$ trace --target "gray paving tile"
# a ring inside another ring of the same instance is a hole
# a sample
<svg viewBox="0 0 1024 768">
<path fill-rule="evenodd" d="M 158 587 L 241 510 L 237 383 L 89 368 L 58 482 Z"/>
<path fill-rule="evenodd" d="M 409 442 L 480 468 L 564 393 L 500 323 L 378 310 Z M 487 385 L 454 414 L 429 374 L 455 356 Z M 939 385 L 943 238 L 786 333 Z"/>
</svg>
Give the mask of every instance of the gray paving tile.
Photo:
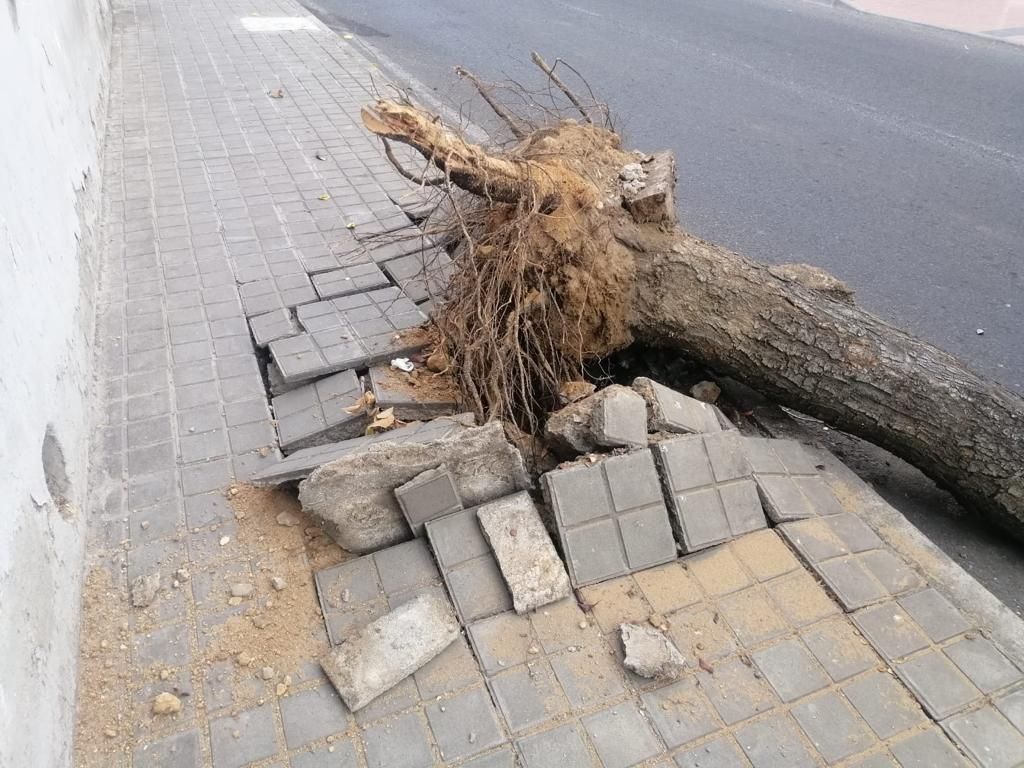
<svg viewBox="0 0 1024 768">
<path fill-rule="evenodd" d="M 717 432 L 722 430 L 713 407 L 703 402 L 682 394 L 646 377 L 635 379 L 632 386 L 647 402 L 648 428 L 653 432 L 658 431 L 689 434 L 694 433 Z"/>
<path fill-rule="evenodd" d="M 970 765 L 943 734 L 937 728 L 930 728 L 891 746 L 890 749 L 902 768 L 935 768 L 939 766 L 946 768 L 966 768 Z"/>
<path fill-rule="evenodd" d="M 863 565 L 856 557 L 834 559 L 815 565 L 815 570 L 833 592 L 845 610 L 852 611 L 862 608 L 890 597 L 890 593 Z"/>
<path fill-rule="evenodd" d="M 685 552 L 693 552 L 725 541 L 733 537 L 767 526 L 741 436 L 731 431 L 705 435 L 690 435 L 658 443 L 652 448 L 668 494 L 672 523 Z"/>
<path fill-rule="evenodd" d="M 917 703 L 901 684 L 888 673 L 875 672 L 842 686 L 842 692 L 854 706 L 862 717 L 881 739 L 886 739 L 924 722 L 926 718 Z"/>
<path fill-rule="evenodd" d="M 945 718 L 970 704 L 980 698 L 981 694 L 959 670 L 941 652 L 933 650 L 895 665 L 895 671 L 931 715 L 937 719 Z"/>
<path fill-rule="evenodd" d="M 1009 722 L 991 704 L 979 709 L 952 717 L 944 722 L 943 726 L 951 736 L 977 763 L 985 768 L 1017 768 L 1024 757 L 1024 735 Z"/>
<path fill-rule="evenodd" d="M 486 675 L 492 676 L 504 670 L 536 658 L 536 653 L 531 653 L 531 649 L 536 649 L 537 644 L 531 619 L 511 612 L 506 612 L 478 621 L 469 626 L 467 632 L 481 666 Z M 561 649 L 559 646 L 544 646 L 548 652 Z"/>
<path fill-rule="evenodd" d="M 485 688 L 477 688 L 432 704 L 425 711 L 443 760 L 458 760 L 478 754 L 502 743 L 504 739 L 492 703 Z"/>
<path fill-rule="evenodd" d="M 774 707 L 778 701 L 766 684 L 755 671 L 741 660 L 735 657 L 713 666 L 713 672 L 709 673 L 703 670 L 697 674 L 702 691 L 708 696 L 719 715 L 727 725 L 732 725 Z"/>
<path fill-rule="evenodd" d="M 342 371 L 272 398 L 271 402 L 277 424 L 280 446 L 287 454 L 305 448 L 333 443 L 358 437 L 364 433 L 368 420 L 365 413 L 349 413 L 346 409 L 356 404 L 364 393 L 358 377 L 353 371 Z"/>
<path fill-rule="evenodd" d="M 422 701 L 435 700 L 442 696 L 482 683 L 485 679 L 465 639 L 459 639 L 451 644 L 441 653 L 414 673 L 413 678 Z"/>
<path fill-rule="evenodd" d="M 345 296 L 385 287 L 389 285 L 388 278 L 375 263 L 363 263 L 313 274 L 311 278 L 318 295 L 321 300 Z"/>
<path fill-rule="evenodd" d="M 779 696 L 785 702 L 792 702 L 829 685 L 829 679 L 811 655 L 797 639 L 791 638 L 750 654 L 752 659 Z"/>
<path fill-rule="evenodd" d="M 732 737 L 724 736 L 677 755 L 675 759 L 678 768 L 747 768 L 750 764 Z"/>
<path fill-rule="evenodd" d="M 676 551 L 668 516 L 651 454 L 647 450 L 634 453 L 610 457 L 592 465 L 579 465 L 546 473 L 542 478 L 545 497 L 554 511 L 556 527 L 567 562 L 571 581 L 578 587 L 667 562 L 675 558 Z"/>
<path fill-rule="evenodd" d="M 791 545 L 812 565 L 850 553 L 848 546 L 835 532 L 825 518 L 812 518 L 803 520 L 784 523 L 777 528 Z"/>
<path fill-rule="evenodd" d="M 850 764 L 849 768 L 899 768 L 895 760 L 888 752 L 871 755 L 854 761 Z"/>
<path fill-rule="evenodd" d="M 572 723 L 520 739 L 515 743 L 525 768 L 563 768 L 567 766 L 594 767 L 600 765 L 589 749 L 580 724 Z"/>
<path fill-rule="evenodd" d="M 582 722 L 596 750 L 604 768 L 628 768 L 652 757 L 662 751 L 662 746 L 636 704 L 627 702 L 582 718 Z"/>
<path fill-rule="evenodd" d="M 517 764 L 515 754 L 511 746 L 507 745 L 491 753 L 469 760 L 468 762 L 462 763 L 461 768 L 516 768 Z"/>
<path fill-rule="evenodd" d="M 853 621 L 876 650 L 888 660 L 895 660 L 909 655 L 914 652 L 928 647 L 929 639 L 910 617 L 897 603 L 888 602 L 883 604 L 857 612 L 853 616 Z"/>
<path fill-rule="evenodd" d="M 501 672 L 492 677 L 489 684 L 509 730 L 514 733 L 539 726 L 548 721 L 553 721 L 570 710 L 570 706 L 558 683 L 548 662 L 543 658 Z"/>
<path fill-rule="evenodd" d="M 987 639 L 976 634 L 970 634 L 963 639 L 945 647 L 944 652 L 982 693 L 989 694 L 1019 681 L 1024 677 L 1015 665 Z"/>
<path fill-rule="evenodd" d="M 418 302 L 443 297 L 453 269 L 451 260 L 443 249 L 432 248 L 386 261 L 382 265 L 384 271 L 413 301 Z"/>
<path fill-rule="evenodd" d="M 425 522 L 462 510 L 463 506 L 451 475 L 444 464 L 435 469 L 424 472 L 403 485 L 396 488 L 394 492 L 402 512 L 414 535 L 418 537 L 425 535 Z"/>
<path fill-rule="evenodd" d="M 300 334 L 302 331 L 294 317 L 292 310 L 282 307 L 263 314 L 254 315 L 249 318 L 249 325 L 253 339 L 258 347 L 266 347 L 270 342 Z"/>
<path fill-rule="evenodd" d="M 846 620 L 835 620 L 816 625 L 802 633 L 803 641 L 834 682 L 841 682 L 878 664 L 880 660 L 868 644 Z"/>
<path fill-rule="evenodd" d="M 878 580 L 890 595 L 896 596 L 911 590 L 918 589 L 925 585 L 920 576 L 911 569 L 891 551 L 885 548 L 861 553 L 858 558 L 862 566 Z"/>
<path fill-rule="evenodd" d="M 901 597 L 898 601 L 903 608 L 924 631 L 933 642 L 941 642 L 969 630 L 971 626 L 959 611 L 943 596 L 933 588 L 928 588 L 919 592 Z"/>
<path fill-rule="evenodd" d="M 572 707 L 577 710 L 588 708 L 625 692 L 624 678 L 619 662 L 602 643 L 580 647 L 571 646 L 566 650 L 549 658 L 554 672 Z"/>
<path fill-rule="evenodd" d="M 413 374 L 399 372 L 389 366 L 371 366 L 369 373 L 370 388 L 374 395 L 378 406 L 382 409 L 393 409 L 395 417 L 404 421 L 431 419 L 456 413 L 458 405 L 458 394 L 453 390 L 447 393 L 441 393 L 437 388 L 417 386 L 423 376 L 433 376 L 427 370 L 419 369 Z"/>
<path fill-rule="evenodd" d="M 136 747 L 133 756 L 133 766 L 140 768 L 193 768 L 201 763 L 200 750 L 200 737 L 197 729 L 191 729 L 177 734 L 153 741 L 143 743 Z"/>
<path fill-rule="evenodd" d="M 310 742 L 343 732 L 347 729 L 350 718 L 350 713 L 335 691 L 328 684 L 322 686 L 292 694 L 281 699 L 280 705 L 286 743 L 290 749 L 298 748 Z"/>
<path fill-rule="evenodd" d="M 427 319 L 396 286 L 304 305 L 296 309 L 298 320 L 307 333 L 269 343 L 270 352 L 286 383 L 296 383 L 337 371 L 364 367 L 413 352 L 422 347 L 422 342 L 413 337 L 406 341 L 400 332 L 421 326 Z"/>
<path fill-rule="evenodd" d="M 270 277 L 242 284 L 239 291 L 245 315 L 249 317 L 266 314 L 281 309 L 287 309 L 317 301 L 318 297 L 308 276 L 304 272 Z"/>
<path fill-rule="evenodd" d="M 745 441 L 761 500 L 766 513 L 776 523 L 819 515 L 830 515 L 842 512 L 842 508 L 828 487 L 820 477 L 813 462 L 802 446 L 797 441 L 747 437 Z"/>
<path fill-rule="evenodd" d="M 754 768 L 799 768 L 815 766 L 820 764 L 813 751 L 804 741 L 799 730 L 789 715 L 779 714 L 739 728 L 735 733 L 735 737 Z"/>
<path fill-rule="evenodd" d="M 717 606 L 720 613 L 736 635 L 742 645 L 749 648 L 789 632 L 790 628 L 782 614 L 761 586 L 755 586 L 725 597 L 718 601 Z"/>
<path fill-rule="evenodd" d="M 1020 688 L 1010 693 L 994 699 L 994 703 L 1007 719 L 1019 730 L 1024 734 L 1024 688 Z"/>
<path fill-rule="evenodd" d="M 792 714 L 812 744 L 830 765 L 868 749 L 876 743 L 873 736 L 864 723 L 841 697 L 832 691 L 797 704 L 792 709 Z"/>
<path fill-rule="evenodd" d="M 278 751 L 272 709 L 268 704 L 254 709 L 243 711 L 231 716 L 210 720 L 210 730 L 213 762 L 214 768 L 239 768 L 252 762 L 271 756 Z"/>
<path fill-rule="evenodd" d="M 409 713 L 367 728 L 363 732 L 362 737 L 365 748 L 365 756 L 368 768 L 427 768 L 434 765 L 433 753 L 428 736 L 427 725 L 421 714 Z"/>
<path fill-rule="evenodd" d="M 657 731 L 670 750 L 689 743 L 720 728 L 710 704 L 691 678 L 685 678 L 666 687 L 645 693 L 641 697 L 647 712 Z"/>
<path fill-rule="evenodd" d="M 330 744 L 310 750 L 291 755 L 291 768 L 358 768 L 359 763 L 353 739 L 345 739 L 343 740 L 334 740 Z"/>
</svg>

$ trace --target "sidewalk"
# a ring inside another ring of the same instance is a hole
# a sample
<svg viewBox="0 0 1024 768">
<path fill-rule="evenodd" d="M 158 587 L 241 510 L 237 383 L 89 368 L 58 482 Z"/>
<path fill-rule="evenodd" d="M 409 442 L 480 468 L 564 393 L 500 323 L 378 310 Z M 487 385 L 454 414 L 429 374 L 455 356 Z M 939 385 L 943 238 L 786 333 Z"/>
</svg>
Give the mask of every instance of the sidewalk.
<svg viewBox="0 0 1024 768">
<path fill-rule="evenodd" d="M 248 317 L 315 297 L 308 275 L 343 266 L 362 235 L 407 221 L 394 201 L 412 192 L 360 125 L 359 110 L 383 80 L 357 51 L 287 0 L 118 0 L 114 25 L 113 69 L 103 173 L 106 251 L 101 273 L 98 372 L 103 400 L 92 453 L 90 536 L 83 614 L 76 766 L 259 768 L 470 766 L 756 766 L 1013 766 L 1024 751 L 1024 676 L 1011 650 L 989 641 L 964 608 L 953 606 L 855 514 L 857 503 L 835 486 L 846 508 L 834 515 L 754 531 L 701 553 L 580 589 L 582 606 L 570 598 L 523 617 L 508 611 L 508 595 L 499 594 L 495 610 L 465 619 L 466 634 L 429 664 L 355 715 L 347 710 L 315 662 L 331 645 L 322 606 L 333 631 L 356 615 L 367 616 L 404 589 L 452 590 L 451 572 L 440 573 L 422 538 L 355 560 L 338 548 L 286 492 L 245 485 L 281 460 L 264 373 L 269 353 L 255 348 Z M 616 629 L 624 621 L 665 625 L 689 663 L 685 676 L 670 684 L 644 680 L 623 669 Z M 128 586 L 158 573 L 147 598 Z M 297 359 L 271 347 L 272 363 Z"/>
</svg>

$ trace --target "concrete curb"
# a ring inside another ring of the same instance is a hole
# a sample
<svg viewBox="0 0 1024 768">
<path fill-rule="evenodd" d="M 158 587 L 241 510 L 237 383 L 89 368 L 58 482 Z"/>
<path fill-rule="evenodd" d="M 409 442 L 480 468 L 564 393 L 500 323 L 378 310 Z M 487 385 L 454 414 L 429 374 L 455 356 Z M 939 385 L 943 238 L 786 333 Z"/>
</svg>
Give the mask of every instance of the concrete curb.
<svg viewBox="0 0 1024 768">
<path fill-rule="evenodd" d="M 853 12 L 861 15 L 887 19 L 896 22 L 934 30 L 959 34 L 1011 46 L 1020 49 L 1021 45 L 999 37 L 980 32 L 972 31 L 937 25 L 922 21 L 912 20 L 866 10 L 859 8 L 847 0 L 831 0 L 831 8 Z"/>
</svg>

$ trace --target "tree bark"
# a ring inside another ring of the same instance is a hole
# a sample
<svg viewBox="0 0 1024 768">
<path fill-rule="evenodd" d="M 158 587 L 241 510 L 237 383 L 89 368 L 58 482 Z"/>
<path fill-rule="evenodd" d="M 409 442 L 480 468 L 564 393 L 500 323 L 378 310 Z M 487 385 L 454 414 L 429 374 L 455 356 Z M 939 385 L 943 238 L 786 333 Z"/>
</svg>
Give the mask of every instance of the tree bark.
<svg viewBox="0 0 1024 768">
<path fill-rule="evenodd" d="M 956 358 L 892 326 L 855 305 L 836 280 L 819 270 L 814 282 L 797 277 L 801 272 L 768 267 L 696 238 L 668 224 L 673 212 L 667 210 L 661 225 L 632 221 L 621 207 L 597 204 L 591 208 L 608 217 L 617 239 L 634 253 L 635 276 L 630 325 L 634 336 L 648 343 L 672 347 L 713 369 L 732 376 L 784 404 L 883 447 L 917 467 L 964 502 L 1024 542 L 1024 398 L 966 369 Z M 364 122 L 373 133 L 414 146 L 465 190 L 504 203 L 579 197 L 579 173 L 559 167 L 555 156 L 542 163 L 490 153 L 466 142 L 413 108 L 381 102 L 364 112 Z"/>
</svg>

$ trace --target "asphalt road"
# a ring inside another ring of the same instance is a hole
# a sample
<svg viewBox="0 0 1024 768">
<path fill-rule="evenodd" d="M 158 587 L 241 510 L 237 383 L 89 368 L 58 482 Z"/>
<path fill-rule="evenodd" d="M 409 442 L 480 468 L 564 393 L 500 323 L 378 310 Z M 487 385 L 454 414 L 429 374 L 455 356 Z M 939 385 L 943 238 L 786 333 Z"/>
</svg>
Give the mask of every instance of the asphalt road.
<svg viewBox="0 0 1024 768">
<path fill-rule="evenodd" d="M 978 370 L 1022 392 L 1024 384 L 1024 48 L 797 0 L 573 0 L 471 0 L 307 0 L 307 5 L 332 27 L 367 41 L 452 105 L 470 104 L 470 91 L 457 83 L 451 69 L 459 63 L 489 79 L 511 78 L 534 85 L 541 82 L 528 56 L 531 50 L 570 61 L 612 107 L 629 146 L 650 150 L 673 149 L 680 163 L 679 212 L 685 229 L 768 263 L 804 261 L 827 268 L 857 290 L 858 303 L 953 353 Z"/>
</svg>

